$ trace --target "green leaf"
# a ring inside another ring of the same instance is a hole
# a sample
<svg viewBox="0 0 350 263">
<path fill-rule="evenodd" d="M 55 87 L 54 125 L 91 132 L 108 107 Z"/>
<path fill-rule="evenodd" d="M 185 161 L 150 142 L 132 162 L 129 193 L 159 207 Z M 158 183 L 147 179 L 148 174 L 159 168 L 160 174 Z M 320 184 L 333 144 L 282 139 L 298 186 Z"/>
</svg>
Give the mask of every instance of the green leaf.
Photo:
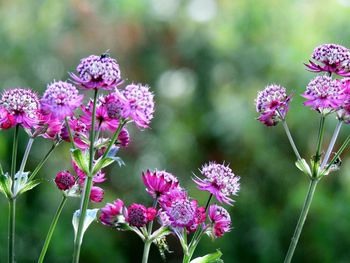
<svg viewBox="0 0 350 263">
<path fill-rule="evenodd" d="M 12 184 L 12 179 L 6 174 L 0 174 L 0 190 L 7 198 L 11 198 L 12 196 L 11 186 Z"/>
<path fill-rule="evenodd" d="M 72 151 L 72 158 L 73 160 L 82 171 L 87 175 L 89 172 L 88 159 L 89 157 L 87 153 L 83 154 L 83 152 L 79 149 L 75 149 L 73 150 Z"/>
<path fill-rule="evenodd" d="M 90 225 L 94 220 L 96 220 L 98 209 L 87 209 L 83 224 L 82 233 L 81 239 L 83 237 L 85 232 Z M 80 215 L 80 210 L 76 210 L 73 215 L 72 222 L 74 230 L 75 236 L 75 240 L 76 238 Z M 80 244 L 82 240 L 79 240 L 79 242 Z"/>
<path fill-rule="evenodd" d="M 191 261 L 190 263 L 221 263 L 225 262 L 221 259 L 222 254 L 220 250 L 218 250 L 214 253 L 205 255 L 206 256 L 200 257 L 199 257 Z"/>
<path fill-rule="evenodd" d="M 305 160 L 306 159 L 301 159 L 297 161 L 295 162 L 297 163 L 295 163 L 298 169 L 302 171 L 304 173 L 311 176 L 311 170 L 309 166 Z"/>
<path fill-rule="evenodd" d="M 93 168 L 93 172 L 92 174 L 94 175 L 101 170 L 101 169 L 106 167 L 114 162 L 115 161 L 111 158 L 107 158 L 109 157 L 102 159 L 102 156 L 96 163 Z"/>
<path fill-rule="evenodd" d="M 32 189 L 41 183 L 41 180 L 35 179 L 36 180 L 32 180 L 27 183 L 23 186 L 22 187 L 18 192 L 16 195 L 17 196 L 24 193 L 24 192 L 28 191 Z"/>
</svg>

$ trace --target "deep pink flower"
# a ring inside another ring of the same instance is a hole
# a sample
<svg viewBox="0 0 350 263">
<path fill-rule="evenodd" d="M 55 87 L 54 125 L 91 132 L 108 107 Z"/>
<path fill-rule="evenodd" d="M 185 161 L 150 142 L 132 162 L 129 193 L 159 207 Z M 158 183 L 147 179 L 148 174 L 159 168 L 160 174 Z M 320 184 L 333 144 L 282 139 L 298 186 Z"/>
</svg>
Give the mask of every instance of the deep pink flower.
<svg viewBox="0 0 350 263">
<path fill-rule="evenodd" d="M 314 110 L 316 110 L 323 114 L 327 114 L 328 113 L 339 109 L 343 102 L 345 98 L 343 93 L 343 89 L 338 80 L 332 80 L 332 78 L 327 76 L 317 76 L 309 82 L 307 86 L 306 91 L 301 95 L 308 100 L 304 102 L 304 106 L 310 106 Z"/>
<path fill-rule="evenodd" d="M 350 123 L 350 78 L 344 78 L 340 80 L 336 80 L 338 81 L 342 88 L 341 89 L 343 90 L 344 98 L 343 102 L 340 108 L 337 112 L 337 115 L 338 119 L 343 121 L 348 124 Z"/>
<path fill-rule="evenodd" d="M 57 186 L 60 190 L 67 190 L 71 188 L 75 183 L 75 179 L 73 175 L 67 171 L 61 171 L 57 173 L 55 180 L 55 182 Z"/>
<path fill-rule="evenodd" d="M 131 84 L 127 86 L 122 90 L 115 89 L 117 90 L 108 96 L 106 100 L 106 106 L 108 113 L 110 117 L 119 119 L 120 118 L 128 119 L 134 121 L 137 126 L 144 128 L 148 128 L 154 112 L 154 95 L 149 91 L 149 87 L 141 84 Z"/>
<path fill-rule="evenodd" d="M 143 205 L 139 204 L 131 204 L 127 209 L 125 213 L 125 218 L 127 223 L 128 222 L 130 226 L 141 227 L 145 226 L 148 222 L 153 220 L 157 212 L 154 208 L 148 209 Z"/>
<path fill-rule="evenodd" d="M 61 133 L 62 127 L 62 123 L 59 119 L 55 118 L 50 114 L 46 115 L 44 114 L 40 114 L 40 118 L 38 126 L 35 130 L 34 135 L 35 136 L 41 136 L 47 139 L 53 140 L 57 140 L 59 137 Z"/>
<path fill-rule="evenodd" d="M 104 190 L 101 188 L 96 186 L 92 186 L 90 196 L 90 201 L 95 202 L 93 203 L 98 203 L 102 201 L 104 196 Z"/>
<path fill-rule="evenodd" d="M 7 110 L 7 109 L 1 106 L 0 107 L 0 129 L 8 129 L 14 126 L 15 124 L 15 119 Z"/>
<path fill-rule="evenodd" d="M 74 117 L 71 117 L 68 122 L 73 135 L 73 137 L 74 143 L 77 148 L 84 150 L 88 148 L 89 146 L 86 141 L 87 141 L 89 136 L 88 131 L 86 124 L 81 121 L 81 120 Z M 66 123 L 64 121 L 63 127 L 61 133 L 61 138 L 69 143 L 70 141 L 68 130 L 66 126 Z"/>
<path fill-rule="evenodd" d="M 215 238 L 223 236 L 223 234 L 230 231 L 231 229 L 231 219 L 229 214 L 226 209 L 222 207 L 215 204 L 214 204 L 209 207 L 209 217 L 212 223 L 212 234 Z"/>
<path fill-rule="evenodd" d="M 118 136 L 117 144 L 121 146 L 122 147 L 127 147 L 129 145 L 130 139 L 129 133 L 127 129 L 124 127 L 123 127 Z"/>
<path fill-rule="evenodd" d="M 262 91 L 258 92 L 258 95 L 256 101 L 256 111 L 261 114 L 257 119 L 268 126 L 275 126 L 280 120 L 285 118 L 289 108 L 289 101 L 291 100 L 291 96 L 287 96 L 285 88 L 281 86 L 272 84 L 268 86 Z"/>
<path fill-rule="evenodd" d="M 240 177 L 235 175 L 229 167 L 222 164 L 218 164 L 214 162 L 210 162 L 209 164 L 205 164 L 202 168 L 201 173 L 205 178 L 201 179 L 197 176 L 194 180 L 200 190 L 208 191 L 215 196 L 220 203 L 224 202 L 230 205 L 235 201 L 228 197 L 232 195 L 236 195 L 240 189 L 240 182 L 239 184 Z"/>
<path fill-rule="evenodd" d="M 151 207 L 150 207 L 148 208 L 147 209 L 147 220 L 149 221 L 153 221 L 157 214 L 157 210 L 155 208 Z"/>
<path fill-rule="evenodd" d="M 147 172 L 142 172 L 142 177 L 144 184 L 146 187 L 146 191 L 154 198 L 158 197 L 177 187 L 178 187 L 179 183 L 178 179 L 176 177 L 169 173 L 165 171 L 157 171 L 157 170 L 153 172 L 149 170 L 145 171 Z"/>
<path fill-rule="evenodd" d="M 83 185 L 87 176 L 86 175 L 77 165 L 74 161 L 72 161 L 72 165 L 74 170 L 76 173 L 79 179 L 79 184 L 82 185 Z M 106 174 L 101 171 L 100 171 L 95 175 L 94 175 L 93 179 L 93 183 L 101 183 L 105 181 L 106 180 L 105 175 Z"/>
<path fill-rule="evenodd" d="M 77 67 L 78 76 L 72 73 L 70 73 L 71 78 L 75 83 L 80 85 L 84 89 L 100 89 L 110 90 L 122 83 L 121 75 L 120 71 L 119 66 L 116 60 L 110 57 L 106 54 L 100 55 L 102 56 L 91 55 L 88 57 L 81 59 L 80 63 Z"/>
<path fill-rule="evenodd" d="M 188 227 L 187 228 L 188 232 L 195 232 L 199 225 L 205 222 L 206 217 L 205 208 L 203 207 L 198 207 L 198 202 L 197 200 L 193 200 L 196 202 L 196 208 L 194 220 L 192 224 Z"/>
<path fill-rule="evenodd" d="M 308 70 L 314 72 L 325 72 L 334 73 L 343 76 L 350 76 L 349 68 L 350 52 L 348 49 L 340 45 L 334 44 L 324 44 L 315 48 L 312 55 L 312 59 L 315 61 L 309 61 L 309 64 L 305 64 Z"/>
<path fill-rule="evenodd" d="M 0 106 L 4 107 L 9 113 L 9 114 L 13 116 L 15 121 L 15 125 L 20 125 L 25 128 L 33 128 L 38 124 L 39 120 L 39 112 L 40 108 L 39 99 L 37 95 L 30 89 L 17 88 L 13 89 L 9 89 L 4 91 L 1 98 L 0 102 Z"/>
<path fill-rule="evenodd" d="M 46 113 L 51 113 L 52 117 L 61 120 L 68 116 L 72 116 L 75 109 L 81 105 L 83 99 L 83 95 L 79 95 L 78 91 L 75 86 L 67 82 L 62 81 L 58 81 L 52 83 L 48 85 L 41 100 L 41 104 L 42 110 Z"/>
<path fill-rule="evenodd" d="M 104 225 L 111 226 L 115 225 L 118 221 L 118 217 L 122 216 L 124 205 L 123 201 L 119 199 L 118 199 L 112 203 L 107 203 L 105 207 L 100 210 L 101 211 L 99 219 Z"/>
</svg>

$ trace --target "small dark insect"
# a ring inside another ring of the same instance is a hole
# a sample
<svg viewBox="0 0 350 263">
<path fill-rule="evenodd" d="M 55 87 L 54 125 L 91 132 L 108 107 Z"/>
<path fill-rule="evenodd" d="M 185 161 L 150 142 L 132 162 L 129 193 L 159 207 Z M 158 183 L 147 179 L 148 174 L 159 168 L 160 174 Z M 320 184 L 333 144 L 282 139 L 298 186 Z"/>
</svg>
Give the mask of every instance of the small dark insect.
<svg viewBox="0 0 350 263">
<path fill-rule="evenodd" d="M 107 50 L 107 51 L 100 55 L 100 57 L 101 59 L 105 58 L 110 57 L 109 50 Z"/>
</svg>

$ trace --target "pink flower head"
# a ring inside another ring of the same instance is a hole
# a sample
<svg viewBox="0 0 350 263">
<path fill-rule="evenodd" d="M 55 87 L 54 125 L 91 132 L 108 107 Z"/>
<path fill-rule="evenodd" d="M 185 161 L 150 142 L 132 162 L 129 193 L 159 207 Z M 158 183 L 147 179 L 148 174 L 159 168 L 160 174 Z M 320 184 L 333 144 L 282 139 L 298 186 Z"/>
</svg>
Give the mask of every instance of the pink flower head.
<svg viewBox="0 0 350 263">
<path fill-rule="evenodd" d="M 146 187 L 146 191 L 154 198 L 158 197 L 177 187 L 178 187 L 179 183 L 178 179 L 176 177 L 169 173 L 165 171 L 155 171 L 153 172 L 149 170 L 145 171 L 147 172 L 142 172 L 142 177 L 144 184 Z"/>
<path fill-rule="evenodd" d="M 210 162 L 209 164 L 205 164 L 202 168 L 201 173 L 205 178 L 201 179 L 197 176 L 194 180 L 200 190 L 208 191 L 215 196 L 217 200 L 221 203 L 225 202 L 231 206 L 234 201 L 228 197 L 232 195 L 236 195 L 240 189 L 240 182 L 239 184 L 240 177 L 235 175 L 229 167 L 222 164 L 218 164 L 214 162 Z"/>
<path fill-rule="evenodd" d="M 191 225 L 187 227 L 188 232 L 195 232 L 200 224 L 204 223 L 206 218 L 206 214 L 205 209 L 204 207 L 198 207 L 198 201 L 196 200 L 193 201 L 196 202 L 196 206 L 197 206 L 195 213 L 194 221 L 193 221 L 192 225 Z"/>
<path fill-rule="evenodd" d="M 343 121 L 348 124 L 350 123 L 350 78 L 344 78 L 340 80 L 337 80 L 341 86 L 343 91 L 344 97 L 343 103 L 342 104 L 340 108 L 337 112 L 337 115 L 338 119 Z"/>
<path fill-rule="evenodd" d="M 210 220 L 213 224 L 212 233 L 215 238 L 223 236 L 223 234 L 230 231 L 231 227 L 231 219 L 229 214 L 226 209 L 222 207 L 215 204 L 214 204 L 209 207 L 209 216 Z"/>
<path fill-rule="evenodd" d="M 20 125 L 25 128 L 30 128 L 34 127 L 38 124 L 39 120 L 39 114 L 40 106 L 38 96 L 30 89 L 16 88 L 14 89 L 9 89 L 4 91 L 0 100 L 0 106 L 4 107 L 9 113 L 9 114 L 13 116 L 15 121 L 15 125 Z"/>
<path fill-rule="evenodd" d="M 106 107 L 104 103 L 101 103 L 104 101 L 104 97 L 100 95 L 100 97 L 97 104 L 96 111 L 96 121 L 95 130 L 99 129 L 102 131 L 104 130 L 108 130 L 114 132 L 116 131 L 119 125 L 119 121 L 115 119 L 113 119 L 108 116 Z M 91 99 L 87 105 L 82 107 L 83 114 L 80 119 L 86 126 L 86 127 L 90 128 L 91 126 L 92 120 L 93 102 Z"/>
<path fill-rule="evenodd" d="M 104 190 L 101 188 L 96 186 L 92 186 L 90 196 L 90 201 L 95 202 L 93 203 L 97 203 L 102 202 L 104 195 Z"/>
<path fill-rule="evenodd" d="M 55 182 L 56 184 L 59 189 L 65 191 L 63 190 L 67 190 L 71 188 L 72 188 L 75 183 L 75 179 L 73 175 L 67 171 L 61 171 L 56 174 Z"/>
<path fill-rule="evenodd" d="M 37 126 L 34 133 L 34 137 L 37 136 L 41 136 L 47 139 L 53 140 L 57 140 L 59 138 L 62 128 L 62 121 L 58 120 L 57 118 L 53 118 L 51 114 L 46 115 L 44 114 L 40 114 L 40 118 L 39 122 L 38 127 Z"/>
<path fill-rule="evenodd" d="M 14 116 L 9 113 L 5 107 L 0 106 L 0 130 L 4 129 L 8 129 L 14 126 L 15 124 L 15 120 Z"/>
<path fill-rule="evenodd" d="M 316 62 L 309 60 L 309 64 L 305 64 L 308 70 L 314 72 L 325 72 L 334 73 L 343 76 L 350 76 L 349 67 L 350 51 L 346 48 L 340 45 L 334 44 L 324 44 L 315 48 L 312 55 L 312 59 Z"/>
<path fill-rule="evenodd" d="M 117 143 L 122 147 L 127 147 L 129 145 L 130 139 L 129 133 L 127 129 L 124 127 L 123 127 L 118 136 L 118 138 Z"/>
<path fill-rule="evenodd" d="M 83 99 L 83 95 L 79 95 L 78 91 L 75 86 L 67 82 L 62 81 L 58 81 L 52 83 L 48 85 L 41 100 L 41 104 L 42 110 L 46 113 L 51 113 L 52 117 L 61 120 L 68 116 L 72 116 L 75 109 L 81 105 Z"/>
<path fill-rule="evenodd" d="M 77 67 L 78 76 L 72 73 L 70 75 L 75 83 L 80 85 L 83 89 L 101 89 L 110 90 L 122 83 L 121 75 L 120 71 L 119 66 L 116 60 L 112 58 L 107 54 L 100 55 L 102 56 L 91 55 L 88 57 L 81 59 L 80 63 Z"/>
<path fill-rule="evenodd" d="M 148 210 L 144 205 L 138 204 L 131 204 L 127 209 L 125 213 L 126 222 L 128 222 L 130 226 L 141 227 L 145 226 L 148 222 L 153 220 L 155 217 L 157 213 L 156 209 L 152 208 L 148 208 Z"/>
<path fill-rule="evenodd" d="M 268 126 L 275 126 L 280 120 L 285 118 L 286 113 L 288 112 L 289 106 L 289 101 L 291 100 L 291 96 L 287 96 L 285 88 L 281 86 L 272 84 L 268 86 L 262 91 L 258 92 L 258 95 L 256 101 L 256 111 L 261 114 L 257 119 Z"/>
<path fill-rule="evenodd" d="M 79 119 L 72 117 L 68 122 L 71 130 L 73 134 L 73 139 L 76 147 L 83 150 L 88 148 L 88 144 L 82 139 L 85 138 L 83 137 L 88 138 L 88 130 L 86 124 Z M 66 123 L 64 123 L 63 126 L 61 133 L 61 138 L 66 141 L 70 143 L 70 139 L 67 127 L 66 128 Z"/>
<path fill-rule="evenodd" d="M 138 127 L 148 128 L 154 112 L 154 95 L 149 91 L 149 87 L 141 84 L 130 84 L 120 91 L 117 88 L 115 92 L 111 94 L 106 101 L 106 105 L 108 112 L 109 116 L 113 118 L 122 118 L 126 119 L 133 120 Z"/>
<path fill-rule="evenodd" d="M 317 76 L 309 82 L 307 86 L 306 91 L 301 95 L 308 100 L 304 102 L 304 106 L 310 106 L 314 110 L 316 110 L 323 114 L 327 114 L 328 113 L 339 109 L 343 102 L 345 98 L 343 93 L 343 89 L 338 80 L 332 80 L 332 78 L 327 76 Z"/>
<path fill-rule="evenodd" d="M 118 217 L 122 216 L 122 212 L 124 207 L 124 204 L 122 200 L 118 199 L 112 203 L 107 203 L 105 207 L 100 210 L 101 211 L 99 219 L 105 225 L 110 226 L 114 226 L 118 221 Z"/>
<path fill-rule="evenodd" d="M 79 184 L 82 185 L 84 184 L 86 178 L 86 174 L 80 169 L 74 161 L 72 161 L 72 165 L 74 170 L 76 173 L 79 179 Z M 101 183 L 105 181 L 106 180 L 105 175 L 106 174 L 101 171 L 100 171 L 95 174 L 97 175 L 94 175 L 93 180 L 92 178 L 93 183 Z"/>
</svg>

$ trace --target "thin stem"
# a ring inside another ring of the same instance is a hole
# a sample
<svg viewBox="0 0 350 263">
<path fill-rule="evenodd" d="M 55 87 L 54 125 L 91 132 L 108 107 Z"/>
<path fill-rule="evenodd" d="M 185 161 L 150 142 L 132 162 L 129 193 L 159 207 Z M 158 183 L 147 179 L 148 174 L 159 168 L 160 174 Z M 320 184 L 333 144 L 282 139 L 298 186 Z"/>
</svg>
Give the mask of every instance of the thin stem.
<svg viewBox="0 0 350 263">
<path fill-rule="evenodd" d="M 61 201 L 56 212 L 47 234 L 44 244 L 39 257 L 38 262 L 38 263 L 42 263 L 46 254 L 47 250 L 51 240 L 51 238 L 53 234 L 59 218 L 65 204 L 67 200 L 67 196 L 63 194 L 62 200 Z"/>
<path fill-rule="evenodd" d="M 142 263 L 146 263 L 148 262 L 148 258 L 150 249 L 152 243 L 149 239 L 152 233 L 153 225 L 153 221 L 151 221 L 148 225 L 147 234 L 148 234 L 144 243 L 144 249 L 143 254 Z M 151 207 L 155 208 L 157 207 L 158 197 L 156 197 L 153 202 L 153 206 Z"/>
<path fill-rule="evenodd" d="M 83 195 L 81 201 L 79 220 L 78 228 L 76 238 L 74 243 L 74 247 L 73 262 L 78 263 L 79 262 L 80 252 L 82 242 L 83 234 L 83 227 L 86 215 L 86 211 L 88 207 L 90 196 L 92 184 L 92 179 L 93 175 L 92 175 L 94 155 L 94 150 L 95 128 L 96 111 L 97 99 L 98 89 L 95 89 L 94 92 L 93 108 L 92 115 L 92 121 L 90 133 L 90 147 L 89 152 L 90 150 L 89 163 L 89 173 L 86 178 L 83 191 Z"/>
<path fill-rule="evenodd" d="M 18 124 L 15 128 L 13 140 L 12 156 L 11 171 L 11 177 L 13 182 L 12 183 L 12 192 L 13 190 L 15 177 L 16 167 L 17 156 L 18 142 L 19 132 L 19 128 Z"/>
<path fill-rule="evenodd" d="M 20 170 L 18 171 L 22 172 L 24 171 L 27 160 L 33 143 L 34 142 L 34 138 L 30 137 L 28 141 L 24 155 L 20 166 Z"/>
<path fill-rule="evenodd" d="M 69 136 L 70 141 L 72 148 L 72 149 L 76 149 L 74 141 L 74 139 L 71 128 L 70 127 L 68 117 L 65 117 L 65 122 Z"/>
<path fill-rule="evenodd" d="M 55 142 L 47 153 L 42 159 L 37 166 L 30 176 L 29 179 L 30 180 L 32 180 L 37 174 L 40 170 L 44 164 L 48 159 L 54 150 L 61 142 L 62 141 L 56 143 Z"/>
<path fill-rule="evenodd" d="M 313 197 L 318 181 L 317 179 L 311 179 L 309 187 L 305 201 L 296 227 L 287 253 L 285 258 L 284 263 L 288 263 L 291 262 L 293 255 L 299 239 L 301 233 L 312 201 Z"/>
<path fill-rule="evenodd" d="M 118 127 L 118 128 L 114 134 L 109 144 L 102 157 L 102 159 L 106 158 L 109 153 L 110 150 L 116 141 L 123 127 L 126 123 L 127 122 L 126 120 L 122 120 Z"/>
<path fill-rule="evenodd" d="M 150 249 L 152 242 L 148 241 L 145 241 L 144 248 L 143 252 L 142 263 L 146 263 L 148 262 L 148 258 Z"/>
<path fill-rule="evenodd" d="M 289 128 L 285 119 L 282 119 L 282 124 L 283 126 L 289 141 L 298 160 L 302 159 L 301 158 L 301 157 L 295 144 L 291 134 Z"/>
<path fill-rule="evenodd" d="M 321 155 L 320 157 L 321 148 L 323 140 L 324 130 L 325 116 L 322 115 L 320 121 L 319 131 L 318 135 L 317 146 L 316 150 L 315 161 L 316 163 L 319 162 Z"/>
<path fill-rule="evenodd" d="M 209 206 L 211 200 L 213 196 L 213 194 L 210 194 L 210 195 L 206 204 L 205 208 L 205 212 L 206 212 Z"/>
<path fill-rule="evenodd" d="M 340 155 L 344 150 L 346 148 L 350 141 L 350 135 L 349 135 L 344 142 L 338 151 L 329 163 L 326 168 L 325 171 L 329 171 L 328 170 L 334 162 L 338 159 Z"/>
<path fill-rule="evenodd" d="M 321 167 L 321 169 L 326 165 L 328 161 L 334 146 L 337 138 L 339 134 L 341 127 L 343 123 L 343 121 L 339 121 L 337 124 L 332 137 L 328 148 L 324 158 L 320 167 Z"/>
</svg>

